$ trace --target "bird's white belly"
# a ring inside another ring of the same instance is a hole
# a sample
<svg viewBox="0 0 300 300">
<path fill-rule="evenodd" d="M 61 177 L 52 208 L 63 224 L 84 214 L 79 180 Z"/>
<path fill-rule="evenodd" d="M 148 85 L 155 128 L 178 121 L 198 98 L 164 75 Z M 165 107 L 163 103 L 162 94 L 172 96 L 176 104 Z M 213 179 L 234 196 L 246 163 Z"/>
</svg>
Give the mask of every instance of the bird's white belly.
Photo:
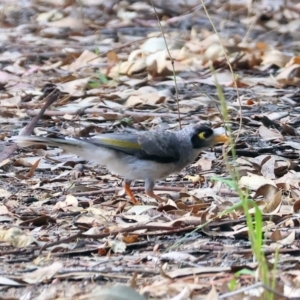
<svg viewBox="0 0 300 300">
<path fill-rule="evenodd" d="M 182 169 L 196 158 L 200 151 L 196 150 L 182 158 L 180 164 L 179 162 L 173 163 L 160 163 L 149 160 L 143 160 L 131 155 L 124 154 L 113 150 L 100 147 L 94 147 L 94 155 L 92 158 L 90 148 L 88 152 L 85 148 L 80 148 L 81 151 L 76 153 L 78 155 L 88 160 L 94 161 L 98 163 L 99 165 L 106 166 L 109 171 L 119 175 L 125 178 L 130 180 L 141 179 L 151 179 L 155 180 L 157 179 L 164 178 L 170 174 L 180 172 Z"/>
<path fill-rule="evenodd" d="M 94 156 L 91 156 L 91 149 L 87 150 L 86 146 L 81 148 L 77 149 L 76 154 L 81 157 L 90 161 L 93 161 L 99 164 L 99 165 L 106 166 L 109 171 L 119 175 L 125 178 L 130 180 L 141 179 L 154 179 L 152 180 L 163 178 L 176 171 L 174 163 L 164 163 L 166 164 L 159 163 L 149 160 L 142 160 L 137 158 L 137 157 L 101 147 L 94 147 Z"/>
<path fill-rule="evenodd" d="M 140 179 L 147 179 L 145 178 L 157 179 L 165 177 L 174 172 L 175 168 L 174 163 L 159 163 L 149 160 L 141 160 L 136 158 L 132 156 L 122 155 L 122 158 L 118 157 L 119 158 L 111 159 L 105 163 L 109 171 L 120 175 L 127 179 L 131 180 Z"/>
</svg>

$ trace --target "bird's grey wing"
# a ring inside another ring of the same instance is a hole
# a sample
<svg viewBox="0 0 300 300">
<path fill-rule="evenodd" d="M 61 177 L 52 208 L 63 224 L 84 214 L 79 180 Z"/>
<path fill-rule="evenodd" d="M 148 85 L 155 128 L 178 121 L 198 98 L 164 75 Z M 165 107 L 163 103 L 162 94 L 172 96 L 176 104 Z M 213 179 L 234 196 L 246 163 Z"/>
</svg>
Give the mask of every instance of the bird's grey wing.
<svg viewBox="0 0 300 300">
<path fill-rule="evenodd" d="M 140 151 L 141 147 L 138 141 L 138 135 L 133 133 L 106 133 L 108 134 L 104 134 L 93 136 L 93 137 L 86 140 L 87 141 L 92 144 L 119 151 L 130 155 L 134 155 Z"/>
<path fill-rule="evenodd" d="M 139 135 L 138 138 L 139 145 L 141 146 L 141 150 L 134 155 L 141 159 L 150 160 L 163 163 L 169 163 L 178 161 L 180 158 L 180 153 L 177 147 L 180 147 L 179 142 L 177 137 L 174 133 L 165 131 L 161 132 L 149 131 Z"/>
<path fill-rule="evenodd" d="M 140 159 L 149 160 L 164 163 L 169 163 L 178 161 L 180 157 L 178 141 L 177 137 L 174 133 L 165 131 L 164 132 L 152 131 L 137 134 L 129 133 L 117 133 L 103 134 L 95 136 L 89 139 L 89 142 L 96 145 L 123 152 L 124 153 L 135 156 Z"/>
</svg>

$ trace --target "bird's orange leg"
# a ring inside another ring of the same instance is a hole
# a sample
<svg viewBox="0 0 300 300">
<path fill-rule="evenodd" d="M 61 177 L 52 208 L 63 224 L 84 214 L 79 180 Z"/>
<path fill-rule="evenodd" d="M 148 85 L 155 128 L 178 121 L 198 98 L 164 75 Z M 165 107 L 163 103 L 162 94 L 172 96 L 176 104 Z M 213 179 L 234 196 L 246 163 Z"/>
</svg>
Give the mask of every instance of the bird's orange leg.
<svg viewBox="0 0 300 300">
<path fill-rule="evenodd" d="M 150 197 L 155 199 L 159 202 L 163 202 L 166 201 L 159 196 L 155 194 L 153 190 L 154 188 L 154 183 L 153 181 L 148 179 L 149 180 L 145 180 L 145 191 L 146 195 L 148 195 Z"/>
<path fill-rule="evenodd" d="M 138 200 L 137 200 L 132 192 L 130 187 L 131 185 L 131 181 L 125 180 L 124 179 L 123 186 L 125 190 L 125 191 L 130 198 L 132 202 L 136 205 L 140 204 Z"/>
</svg>

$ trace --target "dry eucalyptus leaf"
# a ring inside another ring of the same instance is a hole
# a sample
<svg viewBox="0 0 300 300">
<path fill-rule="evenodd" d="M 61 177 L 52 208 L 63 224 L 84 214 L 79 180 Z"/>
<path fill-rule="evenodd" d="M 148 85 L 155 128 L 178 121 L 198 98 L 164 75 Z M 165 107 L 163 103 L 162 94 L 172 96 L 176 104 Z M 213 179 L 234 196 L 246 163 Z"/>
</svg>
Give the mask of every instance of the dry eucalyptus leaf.
<svg viewBox="0 0 300 300">
<path fill-rule="evenodd" d="M 24 274 L 22 280 L 30 284 L 34 284 L 39 283 L 46 281 L 46 282 L 52 279 L 58 271 L 62 269 L 63 268 L 63 264 L 60 262 L 53 262 L 52 265 L 40 268 L 33 272 Z"/>
<path fill-rule="evenodd" d="M 281 190 L 277 192 L 272 200 L 264 207 L 263 212 L 265 214 L 274 214 L 278 212 L 280 208 L 282 201 L 282 192 Z"/>
<path fill-rule="evenodd" d="M 116 286 L 105 288 L 99 286 L 92 290 L 90 294 L 83 297 L 82 299 L 91 300 L 146 300 L 146 298 L 140 294 L 130 287 L 123 285 L 116 285 Z"/>
<path fill-rule="evenodd" d="M 259 133 L 262 138 L 267 141 L 274 140 L 274 139 L 278 139 L 283 140 L 283 136 L 277 131 L 272 129 L 272 130 L 262 125 L 262 126 L 259 127 Z"/>
<path fill-rule="evenodd" d="M 276 188 L 276 184 L 270 179 L 265 178 L 265 177 L 254 174 L 249 174 L 246 176 L 244 176 L 240 178 L 239 182 L 239 186 L 242 187 L 246 187 L 252 190 L 256 190 L 260 187 L 267 184 L 272 185 Z"/>
<path fill-rule="evenodd" d="M 278 188 L 275 186 L 270 184 L 267 184 L 260 186 L 256 191 L 254 198 L 256 198 L 260 196 L 263 196 L 266 201 L 270 201 L 275 198 L 274 197 L 278 191 Z"/>
<path fill-rule="evenodd" d="M 6 242 L 13 246 L 14 247 L 20 248 L 25 247 L 35 242 L 36 241 L 32 236 L 28 235 L 25 234 L 21 229 L 14 227 L 11 228 L 5 231 L 4 229 L 0 230 L 0 241 Z"/>
<path fill-rule="evenodd" d="M 286 238 L 276 241 L 277 242 L 270 245 L 274 248 L 282 248 L 284 246 L 288 245 L 292 245 L 294 243 L 295 239 L 295 230 L 292 230 L 291 232 Z"/>
<path fill-rule="evenodd" d="M 124 253 L 126 249 L 126 243 L 125 243 L 121 241 L 113 240 L 115 241 L 109 240 L 108 242 L 108 246 L 112 249 L 114 253 Z"/>
</svg>

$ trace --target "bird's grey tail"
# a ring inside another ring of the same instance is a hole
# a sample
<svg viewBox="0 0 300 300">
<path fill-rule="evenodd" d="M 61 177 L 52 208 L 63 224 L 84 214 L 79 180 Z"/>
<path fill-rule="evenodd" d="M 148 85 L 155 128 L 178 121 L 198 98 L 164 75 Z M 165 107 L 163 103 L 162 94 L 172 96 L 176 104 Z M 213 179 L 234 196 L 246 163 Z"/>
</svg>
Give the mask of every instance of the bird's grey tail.
<svg viewBox="0 0 300 300">
<path fill-rule="evenodd" d="M 80 140 L 73 139 L 59 138 L 50 138 L 31 136 L 16 136 L 11 138 L 11 140 L 15 141 L 20 147 L 27 147 L 33 145 L 48 145 L 60 147 L 64 148 L 64 146 L 80 146 Z"/>
<path fill-rule="evenodd" d="M 87 159 L 91 157 L 86 157 L 87 155 L 86 154 L 87 142 L 83 141 L 79 139 L 71 138 L 48 138 L 44 137 L 28 136 L 16 136 L 11 139 L 13 140 L 21 147 L 27 147 L 33 145 L 46 145 L 59 147 L 66 151 L 67 152 L 80 156 Z"/>
<path fill-rule="evenodd" d="M 87 160 L 93 160 L 102 164 L 107 160 L 110 159 L 113 153 L 107 149 L 99 146 L 95 145 L 87 140 L 83 140 L 79 139 L 66 137 L 67 138 L 51 138 L 31 136 L 15 136 L 10 139 L 14 141 L 21 147 L 27 147 L 33 145 L 47 145 L 59 147 L 65 151 L 69 153 L 74 154 L 83 158 Z"/>
</svg>

